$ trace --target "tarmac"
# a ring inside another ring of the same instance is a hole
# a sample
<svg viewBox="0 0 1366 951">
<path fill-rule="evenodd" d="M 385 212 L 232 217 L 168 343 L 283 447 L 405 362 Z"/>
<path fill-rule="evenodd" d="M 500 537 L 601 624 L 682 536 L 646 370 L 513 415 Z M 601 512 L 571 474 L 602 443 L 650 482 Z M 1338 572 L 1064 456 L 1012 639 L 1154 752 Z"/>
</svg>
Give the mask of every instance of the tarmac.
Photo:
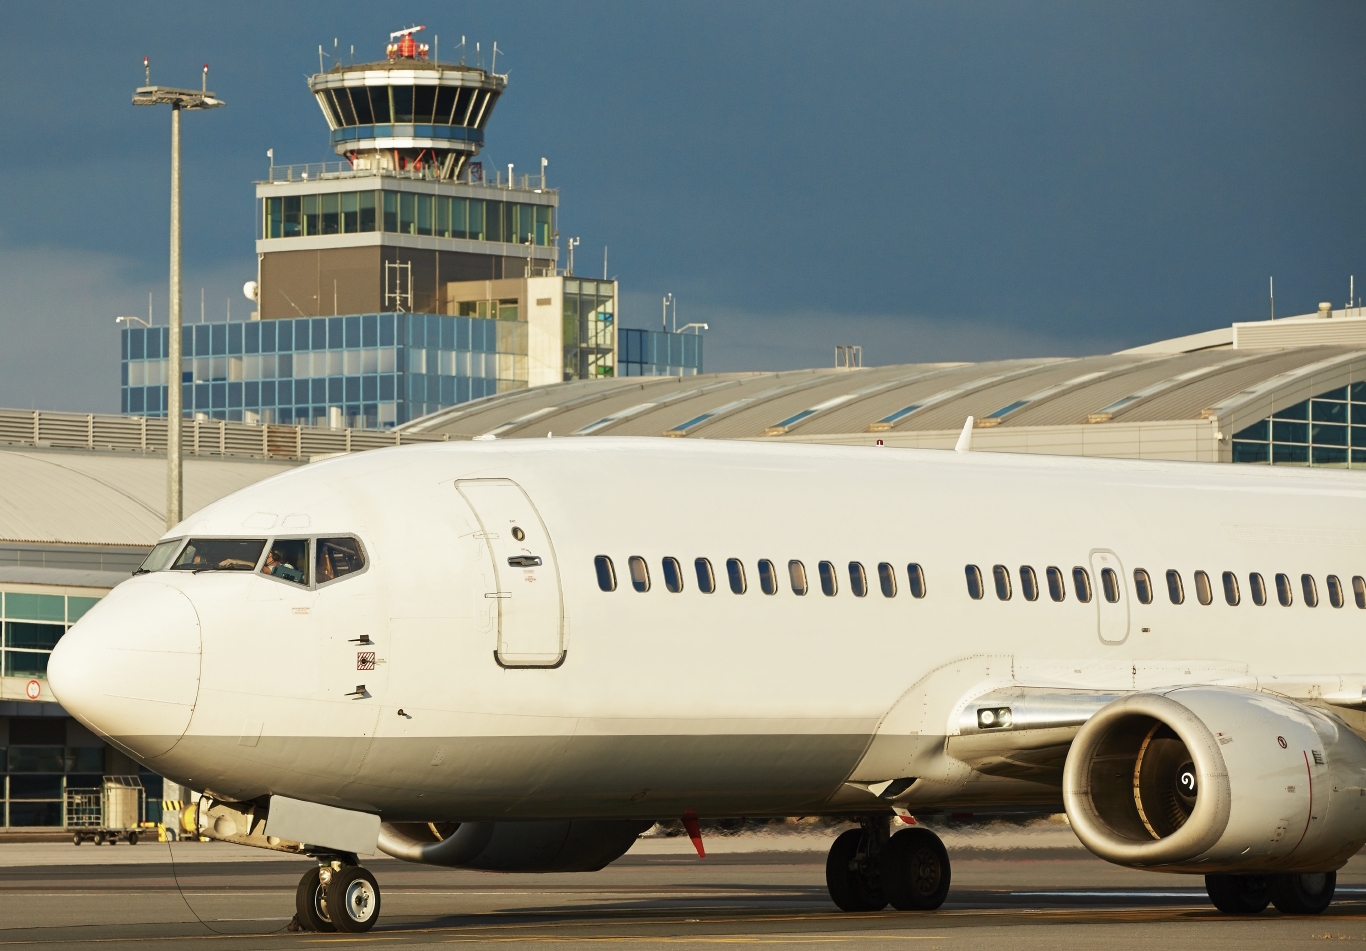
<svg viewBox="0 0 1366 951">
<path fill-rule="evenodd" d="M 355 945 L 394 949 L 460 945 L 488 948 L 553 943 L 571 948 L 708 948 L 723 944 L 786 945 L 820 948 L 1007 948 L 1014 951 L 1068 947 L 1245 949 L 1320 946 L 1324 940 L 1366 942 L 1366 857 L 1356 857 L 1338 875 L 1338 899 L 1323 916 L 1289 917 L 1270 910 L 1251 919 L 1221 916 L 1208 904 L 1201 877 L 1125 870 L 1100 861 L 1081 848 L 1064 824 L 1025 831 L 1014 829 L 943 833 L 953 864 L 953 885 L 944 908 L 932 913 L 842 913 L 830 901 L 824 888 L 824 857 L 832 834 L 715 836 L 706 840 L 708 855 L 699 859 L 686 838 L 644 838 L 623 858 L 597 873 L 540 875 L 496 874 L 421 867 L 382 857 L 366 861 L 382 887 L 381 921 L 367 935 L 289 933 L 294 887 L 309 864 L 303 859 L 218 843 L 83 845 L 64 843 L 5 843 L 0 849 L 0 948 L 182 949 L 261 949 Z"/>
</svg>

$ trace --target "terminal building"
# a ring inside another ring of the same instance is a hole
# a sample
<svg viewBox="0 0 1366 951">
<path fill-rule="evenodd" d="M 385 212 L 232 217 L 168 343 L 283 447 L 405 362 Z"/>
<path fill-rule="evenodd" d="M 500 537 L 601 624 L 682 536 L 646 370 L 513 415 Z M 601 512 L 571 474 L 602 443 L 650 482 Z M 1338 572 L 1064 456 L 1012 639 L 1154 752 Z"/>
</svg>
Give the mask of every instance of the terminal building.
<svg viewBox="0 0 1366 951">
<path fill-rule="evenodd" d="M 378 62 L 336 66 L 309 79 L 339 161 L 301 165 L 271 165 L 267 178 L 255 184 L 259 225 L 253 319 L 184 326 L 185 413 L 204 419 L 362 429 L 391 428 L 456 404 L 561 381 L 647 375 L 694 375 L 702 370 L 702 336 L 620 328 L 619 282 L 574 274 L 559 266 L 558 190 L 548 187 L 544 159 L 537 173 L 517 173 L 513 165 L 489 170 L 476 157 L 508 77 L 462 63 L 435 63 L 411 31 L 401 31 Z M 136 415 L 165 415 L 167 329 L 130 326 L 122 332 L 121 411 Z"/>
</svg>

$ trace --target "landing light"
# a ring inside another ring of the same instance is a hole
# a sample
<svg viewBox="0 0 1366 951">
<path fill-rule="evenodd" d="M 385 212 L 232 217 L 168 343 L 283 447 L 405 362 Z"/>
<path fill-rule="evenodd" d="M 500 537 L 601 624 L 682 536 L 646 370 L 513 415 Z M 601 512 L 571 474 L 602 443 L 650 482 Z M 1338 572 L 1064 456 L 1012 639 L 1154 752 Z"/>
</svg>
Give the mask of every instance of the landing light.
<svg viewBox="0 0 1366 951">
<path fill-rule="evenodd" d="M 1011 709 L 1007 707 L 1000 708 L 986 708 L 977 710 L 978 724 L 980 729 L 1005 729 L 1011 727 L 1013 722 Z"/>
</svg>

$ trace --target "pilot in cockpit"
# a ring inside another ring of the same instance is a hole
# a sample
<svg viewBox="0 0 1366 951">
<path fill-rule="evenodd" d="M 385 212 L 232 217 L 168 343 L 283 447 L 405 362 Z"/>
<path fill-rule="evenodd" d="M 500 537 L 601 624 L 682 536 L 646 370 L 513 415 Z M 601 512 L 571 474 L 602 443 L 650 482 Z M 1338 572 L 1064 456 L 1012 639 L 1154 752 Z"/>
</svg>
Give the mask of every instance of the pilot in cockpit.
<svg viewBox="0 0 1366 951">
<path fill-rule="evenodd" d="M 289 562 L 287 553 L 283 550 L 283 546 L 277 543 L 268 552 L 262 568 L 262 573 L 281 578 L 296 583 L 305 583 L 305 576 L 301 570 Z"/>
</svg>

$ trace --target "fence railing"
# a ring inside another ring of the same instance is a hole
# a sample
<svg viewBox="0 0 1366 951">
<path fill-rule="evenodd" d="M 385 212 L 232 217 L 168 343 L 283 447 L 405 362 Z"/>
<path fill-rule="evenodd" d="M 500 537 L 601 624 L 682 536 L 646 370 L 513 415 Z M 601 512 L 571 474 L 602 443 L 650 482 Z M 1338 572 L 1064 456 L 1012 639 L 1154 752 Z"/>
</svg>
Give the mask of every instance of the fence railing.
<svg viewBox="0 0 1366 951">
<path fill-rule="evenodd" d="M 261 183 L 282 183 L 374 177 L 388 177 L 398 179 L 421 181 L 442 181 L 439 168 L 428 166 L 417 169 L 381 169 L 355 168 L 343 161 L 276 165 L 269 166 L 267 178 Z M 452 184 L 473 185 L 506 190 L 510 189 L 553 194 L 558 190 L 554 188 L 547 188 L 541 175 L 532 173 L 508 175 L 500 168 L 482 169 L 478 177 L 472 177 L 468 169 L 464 170 L 458 178 L 449 180 Z"/>
<path fill-rule="evenodd" d="M 388 430 L 334 429 L 290 425 L 256 424 L 218 420 L 185 419 L 183 426 L 184 453 L 188 456 L 271 459 L 302 461 L 318 456 L 424 442 L 448 441 L 449 436 Z M 167 420 L 163 418 L 0 409 L 0 444 L 97 451 L 126 451 L 165 455 L 167 447 Z"/>
</svg>

